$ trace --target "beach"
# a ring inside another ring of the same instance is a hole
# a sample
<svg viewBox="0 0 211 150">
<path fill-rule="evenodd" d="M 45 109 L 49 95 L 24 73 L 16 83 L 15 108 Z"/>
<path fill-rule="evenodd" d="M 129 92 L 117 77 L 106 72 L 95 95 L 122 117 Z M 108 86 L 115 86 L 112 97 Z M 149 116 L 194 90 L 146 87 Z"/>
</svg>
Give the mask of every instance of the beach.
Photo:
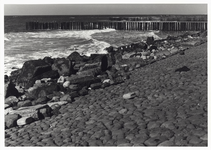
<svg viewBox="0 0 211 150">
<path fill-rule="evenodd" d="M 208 136 L 207 127 L 207 42 L 197 46 L 192 46 L 186 50 L 184 55 L 177 54 L 152 63 L 146 66 L 129 71 L 130 78 L 121 83 L 102 88 L 95 89 L 91 89 L 87 95 L 75 97 L 73 102 L 62 105 L 58 110 L 58 115 L 48 116 L 43 119 L 35 121 L 27 125 L 13 127 L 5 130 L 5 146 L 207 146 L 207 140 Z M 123 98 L 123 94 L 134 92 L 135 96 L 130 99 Z"/>
</svg>

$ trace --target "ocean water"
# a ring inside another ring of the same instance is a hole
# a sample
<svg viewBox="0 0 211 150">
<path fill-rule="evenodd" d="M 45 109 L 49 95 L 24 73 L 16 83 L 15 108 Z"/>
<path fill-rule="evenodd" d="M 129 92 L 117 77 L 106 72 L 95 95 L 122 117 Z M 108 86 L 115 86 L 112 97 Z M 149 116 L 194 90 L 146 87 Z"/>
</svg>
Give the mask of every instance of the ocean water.
<svg viewBox="0 0 211 150">
<path fill-rule="evenodd" d="M 148 36 L 152 36 L 156 39 L 164 38 L 170 34 L 157 31 L 145 31 L 147 32 L 139 31 L 117 31 L 114 29 L 92 30 L 82 30 L 78 31 L 68 30 L 53 30 L 33 31 L 29 31 L 31 32 L 25 30 L 25 22 L 35 20 L 45 20 L 45 17 L 50 21 L 50 19 L 54 20 L 58 19 L 62 20 L 61 16 L 52 16 L 52 18 L 43 16 L 32 17 L 26 16 L 21 17 L 5 17 L 5 22 L 4 45 L 4 74 L 10 75 L 11 71 L 22 67 L 24 62 L 28 60 L 39 59 L 49 56 L 53 58 L 60 57 L 65 57 L 69 56 L 72 52 L 76 51 L 83 55 L 89 56 L 92 54 L 97 53 L 102 54 L 106 53 L 105 48 L 111 46 L 117 47 L 135 42 L 145 41 Z M 68 16 L 64 16 L 63 20 L 67 20 Z M 74 17 L 71 19 L 75 19 Z"/>
</svg>

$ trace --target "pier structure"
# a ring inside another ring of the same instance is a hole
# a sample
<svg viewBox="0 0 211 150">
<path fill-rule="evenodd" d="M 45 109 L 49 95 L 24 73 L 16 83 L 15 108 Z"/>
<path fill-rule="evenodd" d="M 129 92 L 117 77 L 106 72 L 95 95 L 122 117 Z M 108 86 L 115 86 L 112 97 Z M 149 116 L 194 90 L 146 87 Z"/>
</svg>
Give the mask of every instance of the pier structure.
<svg viewBox="0 0 211 150">
<path fill-rule="evenodd" d="M 35 22 L 26 22 L 26 30 L 55 30 L 59 29 L 64 30 L 84 30 L 101 29 L 112 28 L 118 30 L 129 30 L 146 31 L 150 30 L 171 31 L 202 31 L 207 30 L 207 22 L 205 21 L 111 21 L 81 22 L 76 22 L 72 21 L 68 22 L 39 22 L 33 21 Z"/>
</svg>

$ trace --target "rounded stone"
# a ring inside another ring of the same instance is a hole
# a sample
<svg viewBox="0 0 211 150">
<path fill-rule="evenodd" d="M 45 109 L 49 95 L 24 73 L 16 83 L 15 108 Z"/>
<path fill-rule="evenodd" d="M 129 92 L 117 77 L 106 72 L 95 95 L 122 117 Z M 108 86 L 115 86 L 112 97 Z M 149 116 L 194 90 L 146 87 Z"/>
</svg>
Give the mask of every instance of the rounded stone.
<svg viewBox="0 0 211 150">
<path fill-rule="evenodd" d="M 147 129 L 151 130 L 149 129 L 151 129 L 160 127 L 160 123 L 156 121 L 150 121 L 147 125 Z"/>
<path fill-rule="evenodd" d="M 174 146 L 174 142 L 168 140 L 166 141 L 165 141 L 159 144 L 158 146 Z"/>
<path fill-rule="evenodd" d="M 169 140 L 165 137 L 163 136 L 160 136 L 156 137 L 150 138 L 144 142 L 145 145 L 150 146 L 156 146 L 163 142 L 164 141 Z"/>
<path fill-rule="evenodd" d="M 200 138 L 196 136 L 192 136 L 189 141 L 190 144 L 198 144 L 202 141 L 201 140 Z"/>
<path fill-rule="evenodd" d="M 163 127 L 167 128 L 171 130 L 175 129 L 175 127 L 174 123 L 170 121 L 167 121 L 165 122 L 160 126 Z"/>
</svg>

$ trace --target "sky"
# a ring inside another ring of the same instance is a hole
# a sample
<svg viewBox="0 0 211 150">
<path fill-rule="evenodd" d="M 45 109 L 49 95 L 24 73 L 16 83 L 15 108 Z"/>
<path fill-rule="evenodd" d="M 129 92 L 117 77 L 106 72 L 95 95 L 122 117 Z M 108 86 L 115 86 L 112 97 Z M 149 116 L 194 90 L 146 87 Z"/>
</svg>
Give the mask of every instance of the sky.
<svg viewBox="0 0 211 150">
<path fill-rule="evenodd" d="M 128 4 L 119 3 L 113 4 L 88 4 L 84 3 L 78 4 L 68 4 L 70 3 L 64 4 L 4 4 L 4 15 L 120 15 L 147 14 L 207 14 L 207 5 L 206 3 L 202 4 L 181 4 L 183 3 L 177 4 L 154 4 L 156 3 L 146 4 L 140 3 L 136 2 L 138 3 Z"/>
</svg>

